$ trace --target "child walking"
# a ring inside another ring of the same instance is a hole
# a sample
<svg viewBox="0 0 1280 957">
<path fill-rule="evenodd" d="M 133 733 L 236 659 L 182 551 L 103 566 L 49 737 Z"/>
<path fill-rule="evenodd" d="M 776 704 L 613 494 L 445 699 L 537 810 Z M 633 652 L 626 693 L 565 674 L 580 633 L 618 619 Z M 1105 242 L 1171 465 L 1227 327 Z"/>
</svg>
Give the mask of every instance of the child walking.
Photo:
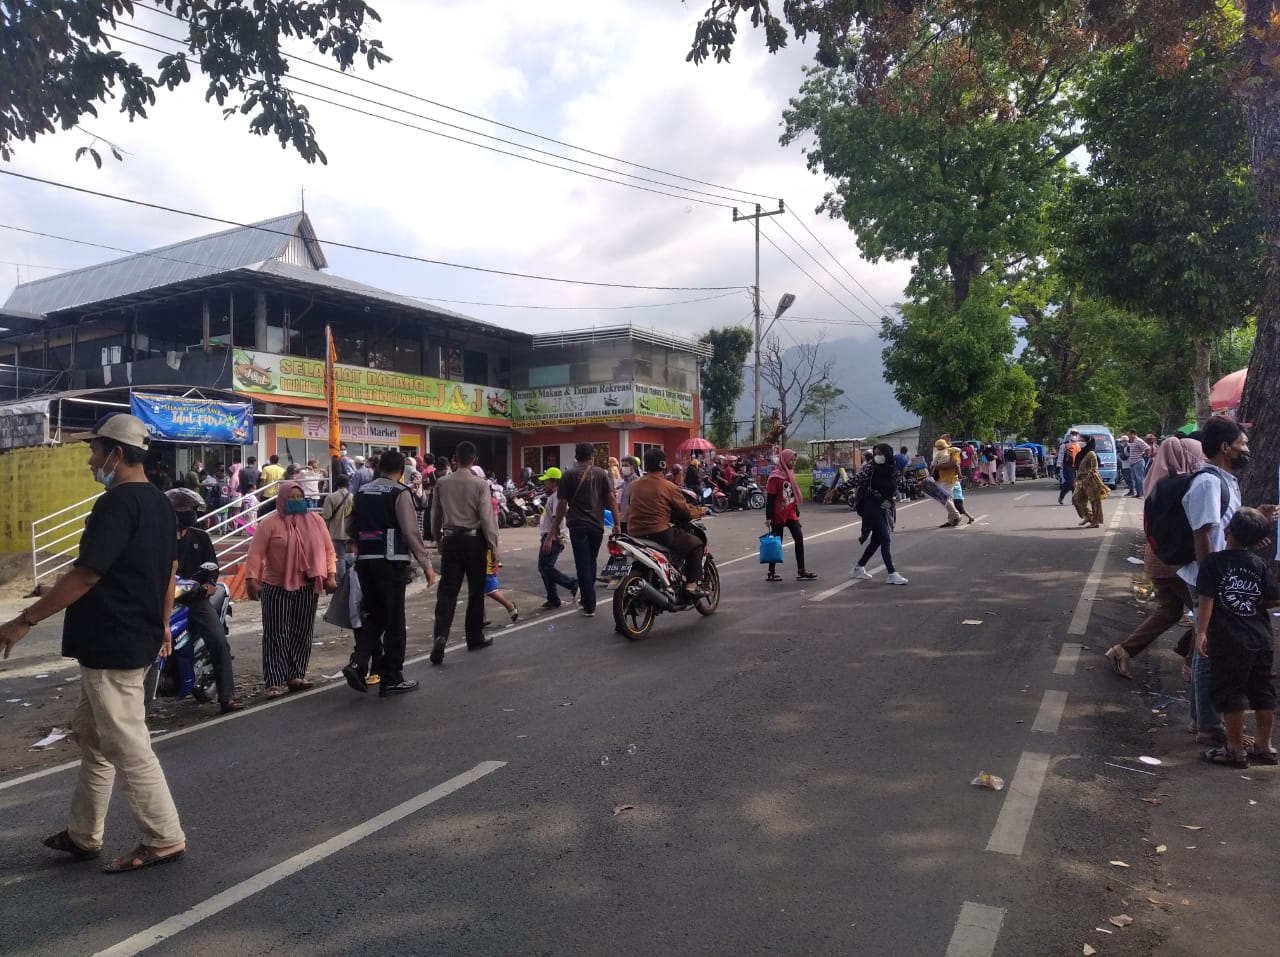
<svg viewBox="0 0 1280 957">
<path fill-rule="evenodd" d="M 1268 608 L 1280 606 L 1280 587 L 1263 558 L 1248 550 L 1268 537 L 1273 526 L 1259 510 L 1245 507 L 1236 512 L 1225 530 L 1226 550 L 1210 554 L 1200 566 L 1196 584 L 1198 598 L 1197 643 L 1200 654 L 1208 656 L 1210 667 L 1210 697 L 1214 708 L 1222 713 L 1226 731 L 1226 743 L 1201 753 L 1206 762 L 1244 769 L 1253 763 L 1271 765 L 1280 763 L 1271 739 L 1277 698 L 1272 677 L 1274 647 Z M 1244 727 L 1246 706 L 1255 712 L 1256 730 L 1254 745 L 1246 750 Z"/>
<path fill-rule="evenodd" d="M 499 566 L 495 564 L 493 553 L 490 549 L 486 556 L 486 573 L 485 596 L 498 602 L 509 614 L 511 624 L 517 623 L 519 614 L 517 606 L 503 595 L 500 589 L 500 584 L 497 572 Z"/>
</svg>

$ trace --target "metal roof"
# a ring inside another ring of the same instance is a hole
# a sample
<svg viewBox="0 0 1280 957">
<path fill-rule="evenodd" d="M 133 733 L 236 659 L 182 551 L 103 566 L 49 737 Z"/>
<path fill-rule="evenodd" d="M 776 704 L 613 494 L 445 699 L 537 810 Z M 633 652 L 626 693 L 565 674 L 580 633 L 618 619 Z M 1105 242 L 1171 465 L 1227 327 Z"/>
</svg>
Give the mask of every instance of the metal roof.
<svg viewBox="0 0 1280 957">
<path fill-rule="evenodd" d="M 18 285 L 10 295 L 3 308 L 46 315 L 232 271 L 286 256 L 295 240 L 301 240 L 314 267 L 310 273 L 328 266 L 306 212 L 295 213 L 197 238 Z"/>
<path fill-rule="evenodd" d="M 582 345 L 599 342 L 628 340 L 642 342 L 689 353 L 709 359 L 714 353 L 713 346 L 699 340 L 664 333 L 654 329 L 648 329 L 630 324 L 622 325 L 537 334 L 532 335 L 532 345 L 534 349 Z"/>
</svg>

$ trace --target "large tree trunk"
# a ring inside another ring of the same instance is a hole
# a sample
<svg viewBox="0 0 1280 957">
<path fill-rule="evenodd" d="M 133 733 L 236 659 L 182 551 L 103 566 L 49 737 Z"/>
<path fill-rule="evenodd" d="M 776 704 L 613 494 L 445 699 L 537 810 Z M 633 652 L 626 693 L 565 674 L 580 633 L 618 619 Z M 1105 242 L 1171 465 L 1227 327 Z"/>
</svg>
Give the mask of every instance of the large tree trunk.
<svg viewBox="0 0 1280 957">
<path fill-rule="evenodd" d="M 1242 421 L 1251 423 L 1250 436 L 1253 464 L 1243 477 L 1245 504 L 1275 503 L 1277 499 L 1277 470 L 1280 465 L 1280 41 L 1275 24 L 1280 24 L 1280 0 L 1248 0 L 1245 29 L 1246 77 L 1238 86 L 1249 136 L 1251 177 L 1263 213 L 1266 232 L 1270 244 L 1271 260 L 1257 315 L 1257 335 L 1249 367 L 1241 411 Z"/>
<path fill-rule="evenodd" d="M 1192 375 L 1192 382 L 1195 401 L 1195 420 L 1198 425 L 1203 425 L 1213 413 L 1210 404 L 1212 340 L 1202 337 L 1193 340 L 1194 356 Z M 1173 423 L 1173 428 L 1179 428 L 1183 423 Z"/>
<path fill-rule="evenodd" d="M 922 416 L 918 441 L 917 453 L 924 457 L 926 461 L 931 460 L 934 444 L 943 428 L 940 421 L 930 416 Z"/>
</svg>

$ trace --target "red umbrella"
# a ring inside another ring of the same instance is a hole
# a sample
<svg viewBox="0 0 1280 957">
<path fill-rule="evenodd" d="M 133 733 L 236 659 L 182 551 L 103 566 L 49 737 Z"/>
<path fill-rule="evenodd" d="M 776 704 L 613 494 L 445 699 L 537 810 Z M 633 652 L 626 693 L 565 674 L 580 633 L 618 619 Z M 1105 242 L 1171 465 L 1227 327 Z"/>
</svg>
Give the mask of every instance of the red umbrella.
<svg viewBox="0 0 1280 957">
<path fill-rule="evenodd" d="M 693 437 L 686 440 L 680 444 L 679 450 L 683 452 L 696 451 L 715 451 L 715 445 L 701 437 Z"/>
<path fill-rule="evenodd" d="M 1242 369 L 1227 375 L 1214 384 L 1211 390 L 1210 404 L 1214 412 L 1237 409 L 1241 402 L 1247 373 L 1247 369 Z"/>
</svg>

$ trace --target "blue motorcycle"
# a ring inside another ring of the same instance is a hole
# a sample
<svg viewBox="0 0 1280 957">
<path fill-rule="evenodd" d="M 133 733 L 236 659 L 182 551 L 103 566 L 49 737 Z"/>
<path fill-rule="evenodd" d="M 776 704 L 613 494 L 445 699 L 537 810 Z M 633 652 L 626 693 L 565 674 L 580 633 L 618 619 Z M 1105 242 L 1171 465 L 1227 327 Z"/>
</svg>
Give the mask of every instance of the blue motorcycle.
<svg viewBox="0 0 1280 957">
<path fill-rule="evenodd" d="M 216 700 L 216 680 L 204 639 L 194 639 L 188 628 L 189 610 L 182 598 L 212 582 L 218 572 L 217 564 L 207 563 L 201 567 L 201 574 L 195 580 L 177 579 L 175 605 L 169 621 L 172 640 L 172 652 L 168 658 L 159 655 L 146 674 L 146 704 L 149 709 L 156 696 L 181 700 L 189 695 L 201 704 Z M 223 583 L 217 582 L 210 600 L 225 635 L 229 635 L 228 619 L 232 612 L 229 591 Z"/>
</svg>

